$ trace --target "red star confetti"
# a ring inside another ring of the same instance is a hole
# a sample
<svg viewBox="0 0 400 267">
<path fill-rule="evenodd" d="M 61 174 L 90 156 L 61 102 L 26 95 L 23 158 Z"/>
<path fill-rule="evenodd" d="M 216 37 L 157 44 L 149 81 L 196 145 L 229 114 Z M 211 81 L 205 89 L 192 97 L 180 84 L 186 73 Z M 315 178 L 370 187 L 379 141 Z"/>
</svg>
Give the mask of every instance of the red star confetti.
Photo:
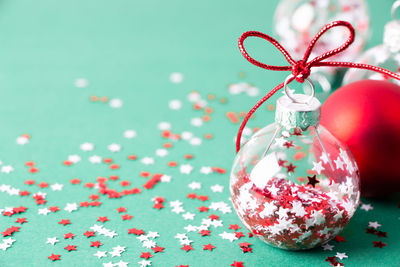
<svg viewBox="0 0 400 267">
<path fill-rule="evenodd" d="M 95 236 L 95 232 L 93 231 L 86 231 L 83 235 L 87 237 L 87 238 Z"/>
<path fill-rule="evenodd" d="M 232 225 L 233 224 L 230 224 L 229 229 L 233 229 L 235 231 L 241 228 L 241 227 L 236 224 Z"/>
<path fill-rule="evenodd" d="M 146 252 L 142 252 L 142 255 L 141 253 L 140 258 L 145 258 L 146 260 L 154 256 L 150 254 L 152 253 Z"/>
<path fill-rule="evenodd" d="M 61 255 L 50 254 L 52 255 L 48 257 L 49 259 L 53 261 L 60 260 L 62 259 L 60 259 Z"/>
<path fill-rule="evenodd" d="M 64 239 L 73 239 L 76 235 L 71 233 L 70 231 L 69 233 L 65 234 L 64 235 Z"/>
<path fill-rule="evenodd" d="M 334 240 L 339 243 L 341 242 L 345 242 L 345 241 L 344 237 L 338 236 L 339 235 L 335 236 Z"/>
<path fill-rule="evenodd" d="M 238 267 L 244 267 L 243 262 L 239 262 L 235 261 L 229 266 Z"/>
<path fill-rule="evenodd" d="M 184 246 L 180 249 L 187 251 L 185 252 L 189 252 L 190 250 L 194 250 L 192 246 L 190 245 L 182 245 Z"/>
<path fill-rule="evenodd" d="M 90 247 L 94 247 L 99 248 L 99 246 L 104 245 L 99 241 L 91 241 L 91 243 Z"/>
<path fill-rule="evenodd" d="M 203 245 L 203 250 L 205 250 L 214 251 L 212 250 L 216 247 L 210 244 L 207 245 Z"/>
<path fill-rule="evenodd" d="M 386 247 L 386 244 L 380 241 L 373 241 L 373 245 L 374 247 L 383 248 L 385 245 Z"/>
<path fill-rule="evenodd" d="M 140 236 L 141 235 L 145 234 L 145 232 L 141 229 L 139 230 L 135 228 L 131 228 L 133 229 L 128 229 L 128 234 L 132 234 Z"/>
<path fill-rule="evenodd" d="M 107 221 L 108 221 L 110 220 L 106 217 L 108 216 L 100 217 L 102 216 L 98 217 L 97 221 L 104 223 Z"/>
<path fill-rule="evenodd" d="M 163 251 L 165 248 L 164 247 L 160 247 L 157 245 L 153 248 L 151 249 L 155 252 L 153 253 L 163 252 Z"/>
<path fill-rule="evenodd" d="M 120 208 L 116 209 L 118 212 L 118 213 L 122 213 L 127 211 L 127 209 L 123 207 L 118 207 Z"/>
<path fill-rule="evenodd" d="M 14 222 L 22 224 L 27 222 L 26 218 L 16 218 L 18 219 Z"/>
<path fill-rule="evenodd" d="M 62 224 L 64 226 L 72 223 L 70 221 L 69 219 L 63 219 L 59 222 L 58 223 L 58 224 Z"/>
<path fill-rule="evenodd" d="M 67 245 L 64 249 L 68 251 L 68 252 L 72 251 L 76 251 L 76 246 L 74 245 Z"/>
<path fill-rule="evenodd" d="M 134 217 L 128 214 L 126 214 L 121 216 L 122 218 L 122 220 L 130 220 Z"/>
</svg>

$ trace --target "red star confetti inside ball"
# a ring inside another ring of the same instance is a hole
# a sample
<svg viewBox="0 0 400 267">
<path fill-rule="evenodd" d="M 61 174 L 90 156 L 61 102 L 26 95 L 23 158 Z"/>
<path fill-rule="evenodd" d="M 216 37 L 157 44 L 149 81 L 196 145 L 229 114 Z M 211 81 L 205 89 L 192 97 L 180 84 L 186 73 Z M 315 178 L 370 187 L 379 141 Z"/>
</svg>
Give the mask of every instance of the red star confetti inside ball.
<svg viewBox="0 0 400 267">
<path fill-rule="evenodd" d="M 235 159 L 231 173 L 230 188 L 233 205 L 242 223 L 257 236 L 268 244 L 284 249 L 296 250 L 312 248 L 327 242 L 335 237 L 345 226 L 353 215 L 359 202 L 359 172 L 355 161 L 348 147 L 337 139 L 327 130 L 319 124 L 320 114 L 320 102 L 315 98 L 300 94 L 289 94 L 285 87 L 286 94 L 277 100 L 276 122 L 256 132 L 241 148 Z"/>
<path fill-rule="evenodd" d="M 390 82 L 385 81 L 363 80 L 346 85 L 340 88 L 329 97 L 322 107 L 322 114 L 321 123 L 327 127 L 337 138 L 346 143 L 351 150 L 359 167 L 361 179 L 361 193 L 365 196 L 380 196 L 400 191 L 400 178 L 398 166 L 400 159 L 400 118 L 400 86 Z M 340 161 L 335 166 L 341 166 Z"/>
</svg>

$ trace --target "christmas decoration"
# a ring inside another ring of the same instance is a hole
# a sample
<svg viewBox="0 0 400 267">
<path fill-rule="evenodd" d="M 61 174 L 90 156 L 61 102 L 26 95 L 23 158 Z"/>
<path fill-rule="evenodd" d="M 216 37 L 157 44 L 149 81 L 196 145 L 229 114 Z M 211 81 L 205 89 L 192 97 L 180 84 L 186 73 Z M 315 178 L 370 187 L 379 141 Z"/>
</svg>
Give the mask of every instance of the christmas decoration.
<svg viewBox="0 0 400 267">
<path fill-rule="evenodd" d="M 322 117 L 321 122 L 339 139 L 348 145 L 352 152 L 359 166 L 361 177 L 361 193 L 365 196 L 383 196 L 400 190 L 400 177 L 397 165 L 400 161 L 400 157 L 398 153 L 400 149 L 400 86 L 386 81 L 362 80 L 342 87 L 332 94 L 327 100 L 322 107 Z"/>
<path fill-rule="evenodd" d="M 368 38 L 369 28 L 369 16 L 367 6 L 364 0 L 326 0 L 322 1 L 310 0 L 282 0 L 277 7 L 274 18 L 275 31 L 281 44 L 287 49 L 293 52 L 294 58 L 300 58 L 305 52 L 308 46 L 308 42 L 317 31 L 328 22 L 338 20 L 345 20 L 351 23 L 356 29 L 358 34 L 350 48 L 336 56 L 336 60 L 341 60 L 352 61 L 362 50 Z M 335 69 L 331 68 L 319 68 L 312 71 L 311 77 L 317 88 L 317 97 L 320 99 L 327 99 L 331 90 L 331 85 L 335 79 Z M 318 43 L 312 51 L 311 58 L 335 48 L 335 44 L 346 41 L 347 35 L 346 30 L 339 29 L 329 32 Z"/>
<path fill-rule="evenodd" d="M 396 1 L 392 7 L 392 18 L 393 20 L 386 24 L 384 28 L 383 43 L 367 50 L 356 60 L 358 62 L 370 64 L 382 67 L 396 73 L 400 73 L 400 21 L 395 16 L 396 11 L 400 5 L 400 1 Z M 399 81 L 396 80 L 382 74 L 369 72 L 365 70 L 351 69 L 346 74 L 343 81 L 343 84 L 348 84 L 352 82 L 364 79 L 385 80 L 390 80 L 399 84 Z"/>
<path fill-rule="evenodd" d="M 291 95 L 288 93 L 277 100 L 276 122 L 260 130 L 242 147 L 237 156 L 234 163 L 231 176 L 231 193 L 234 206 L 243 224 L 264 241 L 280 248 L 289 249 L 308 249 L 328 241 L 336 236 L 348 222 L 354 213 L 359 201 L 359 179 L 357 166 L 348 148 L 329 133 L 324 127 L 319 125 L 320 103 L 315 97 L 311 96 L 310 101 L 306 101 L 308 96 L 299 94 Z"/>
<path fill-rule="evenodd" d="M 324 26 L 311 41 L 302 60 L 295 61 L 280 43 L 268 35 L 256 31 L 245 32 L 239 40 L 239 48 L 246 59 L 253 64 L 265 69 L 281 71 L 288 70 L 292 71 L 285 81 L 277 86 L 261 99 L 246 115 L 239 130 L 236 141 L 237 155 L 234 161 L 231 173 L 230 192 L 235 209 L 243 224 L 264 242 L 280 248 L 293 250 L 308 249 L 327 242 L 334 238 L 339 238 L 337 235 L 349 221 L 356 209 L 360 197 L 359 186 L 359 169 L 348 147 L 332 135 L 320 123 L 320 103 L 316 98 L 313 84 L 309 79 L 312 67 L 330 66 L 369 69 L 400 80 L 400 76 L 385 69 L 365 64 L 346 62 L 323 61 L 342 52 L 354 41 L 354 29 L 348 22 L 336 21 Z M 274 94 L 283 87 L 286 94 L 277 100 L 275 122 L 257 132 L 241 147 L 241 134 L 248 120 L 259 107 Z M 262 63 L 252 58 L 245 49 L 243 44 L 245 39 L 252 36 L 263 38 L 275 46 L 285 57 L 291 66 L 275 66 Z M 342 26 L 349 31 L 350 35 L 343 45 L 307 61 L 317 43 L 324 33 L 337 26 Z M 311 89 L 311 95 L 294 94 L 287 85 L 294 80 L 301 83 L 307 81 Z"/>
</svg>

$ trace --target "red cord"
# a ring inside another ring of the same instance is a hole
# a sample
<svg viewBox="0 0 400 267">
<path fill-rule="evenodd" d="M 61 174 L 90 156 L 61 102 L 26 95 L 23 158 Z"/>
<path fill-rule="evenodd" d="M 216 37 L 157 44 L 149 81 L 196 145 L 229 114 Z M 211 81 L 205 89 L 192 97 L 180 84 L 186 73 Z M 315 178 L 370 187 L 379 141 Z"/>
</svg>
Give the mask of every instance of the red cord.
<svg viewBox="0 0 400 267">
<path fill-rule="evenodd" d="M 254 31 L 250 31 L 243 33 L 238 42 L 239 49 L 244 57 L 251 63 L 261 68 L 277 71 L 291 71 L 294 77 L 287 82 L 289 83 L 295 80 L 300 83 L 303 83 L 306 78 L 310 75 L 312 67 L 320 67 L 324 66 L 365 69 L 380 73 L 398 80 L 400 80 L 400 75 L 394 73 L 386 69 L 371 65 L 358 63 L 346 62 L 338 62 L 332 61 L 322 62 L 326 59 L 340 53 L 347 48 L 353 43 L 355 35 L 355 31 L 353 27 L 349 22 L 343 21 L 335 21 L 323 26 L 311 41 L 302 60 L 295 61 L 281 44 L 276 40 L 270 36 L 260 32 Z M 290 65 L 291 66 L 280 66 L 268 65 L 260 62 L 251 57 L 244 48 L 244 40 L 249 37 L 258 37 L 266 40 L 275 46 L 284 56 Z M 316 43 L 321 36 L 330 29 L 338 26 L 342 26 L 348 28 L 350 34 L 348 39 L 339 47 L 323 54 L 315 58 L 308 62 L 309 57 Z M 256 103 L 256 104 L 246 115 L 238 131 L 236 143 L 236 153 L 238 153 L 240 149 L 240 143 L 243 130 L 249 119 L 258 108 L 267 100 L 278 91 L 283 88 L 283 83 L 281 83 L 272 90 Z"/>
</svg>

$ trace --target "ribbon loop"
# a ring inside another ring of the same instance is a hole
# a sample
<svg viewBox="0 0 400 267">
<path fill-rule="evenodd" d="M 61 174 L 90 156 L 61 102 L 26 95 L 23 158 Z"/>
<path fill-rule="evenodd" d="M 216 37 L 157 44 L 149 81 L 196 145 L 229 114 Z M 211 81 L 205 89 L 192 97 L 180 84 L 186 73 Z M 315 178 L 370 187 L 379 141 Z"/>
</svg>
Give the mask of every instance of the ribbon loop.
<svg viewBox="0 0 400 267">
<path fill-rule="evenodd" d="M 318 41 L 322 35 L 331 29 L 335 27 L 346 27 L 349 32 L 349 36 L 343 44 L 337 48 L 324 53 L 322 55 L 318 56 L 310 61 L 308 65 L 313 66 L 317 63 L 322 61 L 323 60 L 338 54 L 340 53 L 349 47 L 354 41 L 355 36 L 355 32 L 354 28 L 349 22 L 343 21 L 334 21 L 324 26 L 314 37 L 311 41 L 305 53 L 303 60 L 307 61 L 313 49 Z"/>
</svg>

